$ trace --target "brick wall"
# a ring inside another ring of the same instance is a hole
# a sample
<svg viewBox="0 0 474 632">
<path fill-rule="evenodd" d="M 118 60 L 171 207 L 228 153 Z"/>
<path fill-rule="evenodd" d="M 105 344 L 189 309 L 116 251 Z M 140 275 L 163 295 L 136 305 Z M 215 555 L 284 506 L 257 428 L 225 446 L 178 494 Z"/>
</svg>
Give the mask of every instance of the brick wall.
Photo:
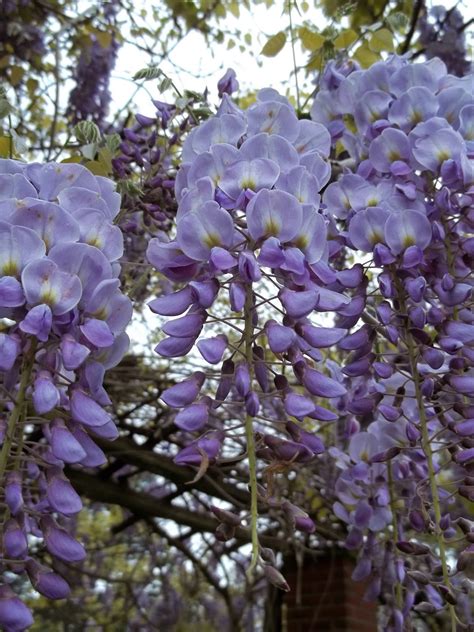
<svg viewBox="0 0 474 632">
<path fill-rule="evenodd" d="M 292 590 L 284 597 L 282 619 L 282 632 L 377 632 L 377 604 L 365 602 L 363 598 L 366 587 L 363 582 L 355 582 L 350 578 L 355 564 L 350 557 L 335 554 L 317 558 L 306 558 L 299 570 L 294 559 L 286 562 L 284 572 L 285 577 Z"/>
</svg>

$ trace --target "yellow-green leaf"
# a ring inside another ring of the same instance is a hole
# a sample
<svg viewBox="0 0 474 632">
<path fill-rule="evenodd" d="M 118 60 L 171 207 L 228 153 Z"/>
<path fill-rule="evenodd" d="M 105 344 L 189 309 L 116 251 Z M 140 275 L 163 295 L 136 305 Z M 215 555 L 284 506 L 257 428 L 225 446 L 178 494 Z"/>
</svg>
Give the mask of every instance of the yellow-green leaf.
<svg viewBox="0 0 474 632">
<path fill-rule="evenodd" d="M 339 34 L 334 41 L 335 48 L 340 49 L 345 49 L 349 47 L 358 37 L 357 33 L 352 29 L 346 29 Z"/>
<path fill-rule="evenodd" d="M 95 161 L 89 161 L 84 165 L 95 175 L 104 176 L 108 176 L 108 171 L 106 167 L 102 162 L 97 161 L 93 160 Z"/>
<path fill-rule="evenodd" d="M 374 63 L 380 60 L 380 55 L 374 52 L 368 48 L 366 44 L 362 44 L 353 54 L 353 57 L 360 63 L 363 68 L 368 68 Z"/>
<path fill-rule="evenodd" d="M 95 33 L 97 40 L 102 48 L 107 49 L 105 48 L 109 48 L 112 42 L 112 33 L 96 30 Z"/>
<path fill-rule="evenodd" d="M 62 160 L 61 159 L 61 163 L 80 163 L 82 162 L 82 158 L 79 156 L 71 156 Z"/>
<path fill-rule="evenodd" d="M 237 1 L 233 1 L 229 4 L 228 8 L 231 14 L 235 16 L 233 17 L 239 18 L 240 16 L 240 14 L 239 5 Z"/>
<path fill-rule="evenodd" d="M 273 57 L 277 55 L 281 51 L 285 45 L 286 41 L 286 34 L 281 31 L 269 39 L 261 50 L 261 54 L 269 57 Z"/>
<path fill-rule="evenodd" d="M 383 51 L 394 52 L 394 47 L 393 36 L 391 32 L 386 28 L 382 28 L 373 33 L 369 41 L 368 45 L 371 50 L 375 52 L 379 52 Z"/>
<path fill-rule="evenodd" d="M 319 50 L 323 46 L 325 41 L 325 37 L 316 32 L 312 31 L 306 27 L 301 27 L 298 32 L 302 45 L 306 49 L 310 51 L 314 51 Z"/>
<path fill-rule="evenodd" d="M 0 138 L 0 157 L 5 158 L 11 157 L 10 156 L 11 145 L 11 141 L 10 137 L 2 136 Z"/>
<path fill-rule="evenodd" d="M 10 71 L 10 80 L 11 84 L 15 87 L 19 85 L 23 78 L 25 72 L 23 68 L 20 66 L 12 66 L 12 67 Z"/>
</svg>

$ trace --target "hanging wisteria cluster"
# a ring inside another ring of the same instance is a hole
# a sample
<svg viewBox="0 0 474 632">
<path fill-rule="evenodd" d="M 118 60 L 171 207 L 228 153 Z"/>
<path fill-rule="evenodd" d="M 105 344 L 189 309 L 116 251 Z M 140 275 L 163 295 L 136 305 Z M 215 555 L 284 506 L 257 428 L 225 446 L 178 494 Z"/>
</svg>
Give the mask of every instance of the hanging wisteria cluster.
<svg viewBox="0 0 474 632">
<path fill-rule="evenodd" d="M 167 359 L 198 353 L 207 364 L 164 392 L 161 399 L 176 412 L 175 425 L 183 431 L 186 445 L 174 458 L 178 464 L 196 467 L 201 477 L 210 463 L 224 464 L 238 445 L 248 462 L 251 496 L 250 516 L 239 516 L 214 507 L 220 539 L 229 539 L 243 519 L 252 527 L 251 573 L 258 564 L 268 579 L 283 588 L 287 587 L 270 552 L 259 545 L 259 514 L 280 512 L 297 529 L 311 534 L 316 526 L 304 509 L 277 494 L 274 475 L 304 466 L 310 471 L 329 458 L 339 472 L 334 491 L 334 515 L 347 525 L 346 547 L 359 555 L 353 578 L 368 581 L 367 598 L 383 598 L 386 608 L 385 630 L 401 631 L 412 610 L 427 614 L 447 609 L 452 631 L 472 624 L 468 594 L 474 554 L 474 524 L 465 518 L 466 504 L 474 499 L 474 373 L 474 328 L 472 308 L 474 107 L 471 90 L 472 78 L 450 76 L 439 59 L 416 65 L 395 55 L 362 71 L 352 62 L 328 64 L 308 120 L 299 120 L 288 101 L 271 88 L 258 92 L 257 101 L 244 112 L 225 94 L 217 114 L 188 134 L 176 183 L 178 206 L 174 238 L 161 235 L 150 242 L 147 258 L 161 274 L 180 285 L 178 290 L 150 302 L 152 311 L 168 318 L 156 351 Z M 343 171 L 331 182 L 331 158 Z"/>
<path fill-rule="evenodd" d="M 92 469 L 106 462 L 104 454 L 94 441 L 95 437 L 114 439 L 118 431 L 106 407 L 111 403 L 103 386 L 104 373 L 119 362 L 128 347 L 128 337 L 124 331 L 131 317 L 131 302 L 120 290 L 118 258 L 123 254 L 123 236 L 114 222 L 120 207 L 120 199 L 111 180 L 93 175 L 79 164 L 25 164 L 12 160 L 0 160 L 0 428 L 2 444 L 0 450 L 1 505 L 3 517 L 0 565 L 5 582 L 0 588 L 0 626 L 7 631 L 25 630 L 32 622 L 31 614 L 9 586 L 15 575 L 27 575 L 33 587 L 50 599 L 65 598 L 71 589 L 56 568 L 58 562 L 79 562 L 85 558 L 85 549 L 74 537 L 74 516 L 81 510 L 82 502 L 65 475 L 65 467 L 72 464 Z"/>
</svg>

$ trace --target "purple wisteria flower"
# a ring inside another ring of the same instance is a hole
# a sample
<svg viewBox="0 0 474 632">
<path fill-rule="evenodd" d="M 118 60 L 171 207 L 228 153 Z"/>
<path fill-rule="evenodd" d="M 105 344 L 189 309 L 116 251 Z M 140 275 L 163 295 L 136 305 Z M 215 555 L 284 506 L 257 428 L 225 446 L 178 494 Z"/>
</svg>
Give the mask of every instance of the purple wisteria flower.
<svg viewBox="0 0 474 632">
<path fill-rule="evenodd" d="M 11 516 L 3 525 L 2 538 L 6 558 L 28 560 L 23 566 L 36 590 L 51 599 L 64 598 L 70 593 L 65 579 L 29 558 L 28 533 L 42 538 L 50 555 L 59 560 L 74 562 L 84 559 L 86 550 L 50 515 L 73 516 L 82 508 L 82 501 L 64 474 L 64 465 L 72 463 L 94 468 L 104 462 L 104 455 L 93 440 L 95 435 L 114 438 L 118 432 L 104 407 L 111 402 L 102 386 L 105 370 L 117 363 L 126 351 L 128 340 L 125 330 L 131 316 L 131 301 L 121 293 L 117 260 L 122 255 L 123 237 L 113 221 L 119 210 L 120 198 L 109 181 L 93 175 L 79 164 L 25 164 L 11 160 L 0 160 L 0 317 L 8 319 L 0 335 L 0 386 L 11 395 L 12 406 L 6 398 L 0 406 L 0 418 L 23 422 L 29 408 L 34 412 L 27 425 L 40 421 L 43 439 L 30 445 L 27 453 L 22 452 L 23 440 L 15 431 L 3 440 L 0 478 L 5 479 L 3 499 Z M 0 624 L 9 630 L 22 630 L 31 625 L 31 616 L 25 607 L 5 585 L 1 599 Z M 36 520 L 24 519 L 29 509 L 34 510 Z M 38 461 L 35 475 L 31 478 L 29 466 Z M 11 570 L 11 562 L 3 562 L 3 571 Z M 36 479 L 38 490 L 33 494 L 29 491 Z M 25 423 L 20 423 L 21 432 L 27 431 Z"/>
</svg>

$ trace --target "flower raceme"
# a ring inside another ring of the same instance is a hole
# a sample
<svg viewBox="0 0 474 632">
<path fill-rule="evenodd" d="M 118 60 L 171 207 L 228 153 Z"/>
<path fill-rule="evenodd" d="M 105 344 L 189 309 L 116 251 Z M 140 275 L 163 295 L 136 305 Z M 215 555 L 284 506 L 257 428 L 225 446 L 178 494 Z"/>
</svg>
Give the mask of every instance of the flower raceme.
<svg viewBox="0 0 474 632">
<path fill-rule="evenodd" d="M 455 622 L 454 601 L 462 605 L 465 594 L 462 571 L 451 576 L 446 551 L 458 531 L 454 522 L 463 512 L 459 497 L 452 498 L 440 484 L 441 467 L 463 481 L 462 494 L 472 497 L 471 405 L 473 324 L 469 303 L 472 290 L 472 103 L 467 80 L 450 76 L 440 60 L 414 64 L 395 56 L 361 71 L 352 63 L 327 65 L 311 112 L 313 120 L 299 121 L 287 100 L 269 88 L 258 93 L 256 103 L 243 112 L 225 94 L 216 115 L 192 131 L 186 140 L 175 188 L 178 204 L 174 239 L 152 238 L 148 248 L 148 261 L 181 288 L 152 300 L 149 307 L 160 315 L 177 318 L 163 325 L 164 337 L 155 350 L 164 357 L 181 357 L 196 349 L 210 366 L 163 393 L 164 401 L 177 410 L 176 426 L 185 433 L 184 448 L 175 461 L 204 470 L 210 463 L 219 464 L 222 452 L 237 446 L 248 456 L 250 480 L 260 503 L 285 514 L 284 503 L 273 496 L 273 483 L 266 488 L 255 481 L 270 481 L 275 473 L 302 466 L 309 472 L 332 462 L 338 474 L 325 485 L 333 491 L 333 515 L 347 525 L 347 548 L 358 551 L 359 561 L 353 577 L 369 580 L 368 597 L 374 599 L 383 592 L 387 605 L 386 630 L 398 630 L 412 608 L 419 589 L 432 612 L 446 607 Z M 403 545 L 411 535 L 430 538 L 433 524 L 437 549 Z M 331 180 L 329 156 L 338 160 L 341 149 L 350 157 L 338 178 Z M 336 442 L 326 451 L 328 422 L 338 422 Z M 316 524 L 306 517 L 290 524 L 312 531 Z M 420 563 L 428 584 L 406 571 Z M 338 364 L 323 354 L 323 349 L 338 346 Z M 264 564 L 256 536 L 252 563 Z M 244 416 L 246 445 L 234 430 Z M 353 253 L 366 253 L 365 264 L 351 264 Z M 332 312 L 336 327 L 317 319 Z M 438 563 L 442 586 L 434 571 Z M 212 369 L 222 362 L 220 373 Z"/>
<path fill-rule="evenodd" d="M 105 457 L 93 437 L 115 438 L 117 431 L 105 407 L 110 401 L 102 385 L 105 371 L 119 362 L 128 347 L 128 338 L 124 331 L 131 317 L 131 301 L 120 292 L 118 259 L 123 255 L 122 231 L 112 223 L 120 208 L 120 198 L 109 179 L 95 176 L 79 164 L 25 164 L 11 160 L 0 160 L 0 385 L 11 398 L 2 400 L 0 419 L 5 429 L 0 454 L 0 471 L 4 486 L 3 500 L 8 518 L 2 528 L 3 556 L 11 561 L 2 563 L 2 570 L 27 573 L 35 589 L 52 600 L 69 595 L 69 586 L 63 578 L 37 563 L 29 556 L 28 534 L 41 537 L 52 559 L 74 562 L 84 559 L 85 550 L 63 526 L 64 519 L 79 512 L 83 504 L 63 473 L 65 464 L 95 467 L 105 462 Z M 31 624 L 31 618 L 7 585 L 3 587 L 0 623 L 6 629 L 23 629 Z M 25 435 L 36 436 L 27 453 L 22 451 Z"/>
</svg>

